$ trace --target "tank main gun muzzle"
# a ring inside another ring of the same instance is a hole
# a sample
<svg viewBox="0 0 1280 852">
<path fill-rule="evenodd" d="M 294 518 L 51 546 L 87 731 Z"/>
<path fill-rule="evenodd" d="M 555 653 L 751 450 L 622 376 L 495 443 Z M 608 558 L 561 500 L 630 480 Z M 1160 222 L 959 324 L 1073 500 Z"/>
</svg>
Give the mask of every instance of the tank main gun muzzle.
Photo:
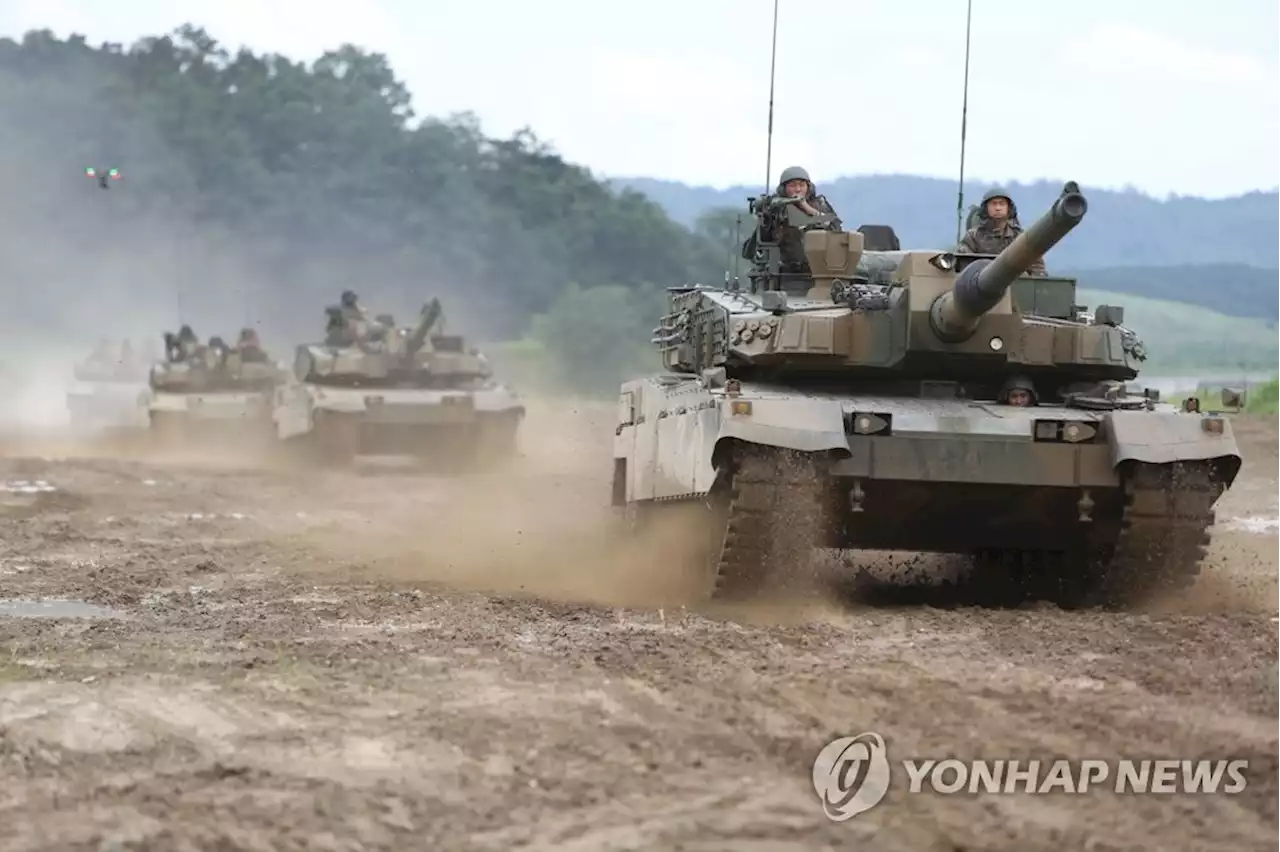
<svg viewBox="0 0 1280 852">
<path fill-rule="evenodd" d="M 966 338 L 975 330 L 982 315 L 996 306 L 1013 283 L 1083 220 L 1088 203 L 1075 182 L 1068 182 L 1051 208 L 994 258 L 974 261 L 961 272 L 951 290 L 938 297 L 931 307 L 930 318 L 934 332 L 943 340 L 957 342 Z"/>
</svg>

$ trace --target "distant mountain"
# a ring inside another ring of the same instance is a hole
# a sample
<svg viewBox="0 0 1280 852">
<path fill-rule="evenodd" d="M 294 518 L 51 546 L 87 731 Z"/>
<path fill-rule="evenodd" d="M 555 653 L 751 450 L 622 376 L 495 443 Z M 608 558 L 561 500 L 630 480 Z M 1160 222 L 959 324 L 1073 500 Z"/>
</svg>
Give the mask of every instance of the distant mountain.
<svg viewBox="0 0 1280 852">
<path fill-rule="evenodd" d="M 1192 264 L 1242 265 L 1275 271 L 1280 250 L 1280 191 L 1259 191 L 1218 201 L 1178 195 L 1162 201 L 1135 191 L 1091 190 L 1085 180 L 1080 183 L 1090 205 L 1087 218 L 1075 232 L 1054 249 L 1048 260 L 1051 270 L 1138 266 L 1165 267 Z M 831 201 L 847 225 L 886 223 L 897 231 L 903 246 L 946 247 L 956 239 L 956 183 L 940 179 L 901 175 L 874 175 L 818 181 L 818 189 Z M 747 196 L 761 194 L 761 186 L 744 186 L 723 190 L 641 177 L 612 179 L 612 185 L 637 190 L 662 206 L 672 218 L 690 227 L 708 210 L 729 207 L 745 211 Z M 1062 188 L 1062 181 L 1043 181 L 1027 184 L 1011 183 L 1003 185 L 1014 197 L 1023 224 L 1028 224 L 1050 206 Z M 966 185 L 965 208 L 979 200 L 989 184 Z M 1270 279 L 1272 305 L 1275 301 L 1275 274 Z"/>
</svg>

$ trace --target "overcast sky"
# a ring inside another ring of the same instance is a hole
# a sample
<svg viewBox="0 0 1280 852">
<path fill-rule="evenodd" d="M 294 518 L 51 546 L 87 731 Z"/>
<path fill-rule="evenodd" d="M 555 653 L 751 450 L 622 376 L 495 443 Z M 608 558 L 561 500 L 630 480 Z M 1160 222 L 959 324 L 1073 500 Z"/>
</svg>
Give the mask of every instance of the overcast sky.
<svg viewBox="0 0 1280 852">
<path fill-rule="evenodd" d="M 412 92 L 419 115 L 473 110 L 493 136 L 527 125 L 565 156 L 605 176 L 647 175 L 716 186 L 764 182 L 772 0 L 489 0 L 362 0 L 357 3 L 292 0 L 2 0 L 0 34 L 15 36 L 37 27 L 124 43 L 192 21 L 225 43 L 310 58 L 344 41 L 386 53 Z M 1086 185 L 1220 197 L 1280 185 L 1280 4 L 1273 0 L 1074 0 L 1069 3 L 973 0 L 967 174 L 985 180 L 1075 179 Z M 820 182 L 847 174 L 906 173 L 954 178 L 958 170 L 966 0 L 781 0 L 772 172 L 798 162 Z"/>
</svg>

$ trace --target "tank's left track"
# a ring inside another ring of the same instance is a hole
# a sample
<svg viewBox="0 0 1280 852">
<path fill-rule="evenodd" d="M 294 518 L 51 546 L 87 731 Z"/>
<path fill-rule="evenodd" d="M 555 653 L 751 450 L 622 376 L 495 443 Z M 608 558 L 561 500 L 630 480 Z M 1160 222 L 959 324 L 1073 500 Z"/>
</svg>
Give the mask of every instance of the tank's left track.
<svg viewBox="0 0 1280 852">
<path fill-rule="evenodd" d="M 1163 464 L 1131 463 L 1122 471 L 1124 498 L 1118 518 L 1099 518 L 1096 525 L 1071 552 L 1028 552 L 988 549 L 975 554 L 974 595 L 979 603 L 1013 606 L 1031 598 L 1045 599 L 1070 608 L 1122 608 L 1139 604 L 1157 593 L 1182 591 L 1195 583 L 1208 548 L 1215 517 L 1214 504 L 1226 489 L 1211 461 L 1188 461 Z"/>
</svg>

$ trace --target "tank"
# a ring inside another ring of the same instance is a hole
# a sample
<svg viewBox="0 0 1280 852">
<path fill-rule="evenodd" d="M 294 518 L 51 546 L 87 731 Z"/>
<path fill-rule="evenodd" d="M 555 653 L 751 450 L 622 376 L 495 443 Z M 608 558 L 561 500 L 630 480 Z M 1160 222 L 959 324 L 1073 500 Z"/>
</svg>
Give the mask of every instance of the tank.
<svg viewBox="0 0 1280 852">
<path fill-rule="evenodd" d="M 454 467 L 482 466 L 508 457 L 515 452 L 519 427 L 525 412 L 521 399 L 495 377 L 484 353 L 467 346 L 463 337 L 444 333 L 440 327 L 445 315 L 439 300 L 434 298 L 424 305 L 414 325 L 398 326 L 387 314 L 371 320 L 362 310 L 328 307 L 329 331 L 326 341 L 297 346 L 293 374 L 297 381 L 280 395 L 277 418 L 283 440 L 308 443 L 320 460 L 331 465 L 346 465 L 363 456 L 411 458 L 417 462 Z"/>
<path fill-rule="evenodd" d="M 265 449 L 278 440 L 274 418 L 274 394 L 290 377 L 287 367 L 270 359 L 252 329 L 243 329 L 235 346 L 228 345 L 220 336 L 211 337 L 207 344 L 200 344 L 188 325 L 177 334 L 164 333 L 165 357 L 154 364 L 149 375 L 149 421 L 152 434 L 161 445 L 169 447 L 207 444 L 233 446 L 239 449 Z"/>
<path fill-rule="evenodd" d="M 800 230 L 806 269 L 786 273 L 780 246 L 759 242 L 747 286 L 669 288 L 669 308 L 653 338 L 665 371 L 621 386 L 615 435 L 612 501 L 635 523 L 683 505 L 695 528 L 677 555 L 701 591 L 713 598 L 750 597 L 775 587 L 809 548 L 865 549 L 967 554 L 972 557 L 974 585 L 1004 588 L 1005 599 L 1032 596 L 1068 606 L 1127 606 L 1162 589 L 1189 585 L 1200 570 L 1217 499 L 1233 483 L 1242 462 L 1230 422 L 1222 413 L 1162 404 L 1156 390 L 1129 391 L 1147 354 L 1117 305 L 1079 306 L 1076 279 L 1024 273 L 1085 218 L 1088 203 L 1076 184 L 1069 182 L 1051 208 L 997 256 L 960 254 L 950 250 L 865 251 L 863 233 L 846 231 L 768 198 L 751 203 L 760 223 L 771 217 Z"/>
<path fill-rule="evenodd" d="M 136 357 L 130 340 L 124 340 L 118 348 L 103 339 L 88 358 L 74 365 L 72 380 L 66 393 L 66 404 L 70 425 L 73 431 L 87 433 L 116 429 L 134 429 L 143 430 L 147 428 L 148 372 L 148 358 Z"/>
</svg>

